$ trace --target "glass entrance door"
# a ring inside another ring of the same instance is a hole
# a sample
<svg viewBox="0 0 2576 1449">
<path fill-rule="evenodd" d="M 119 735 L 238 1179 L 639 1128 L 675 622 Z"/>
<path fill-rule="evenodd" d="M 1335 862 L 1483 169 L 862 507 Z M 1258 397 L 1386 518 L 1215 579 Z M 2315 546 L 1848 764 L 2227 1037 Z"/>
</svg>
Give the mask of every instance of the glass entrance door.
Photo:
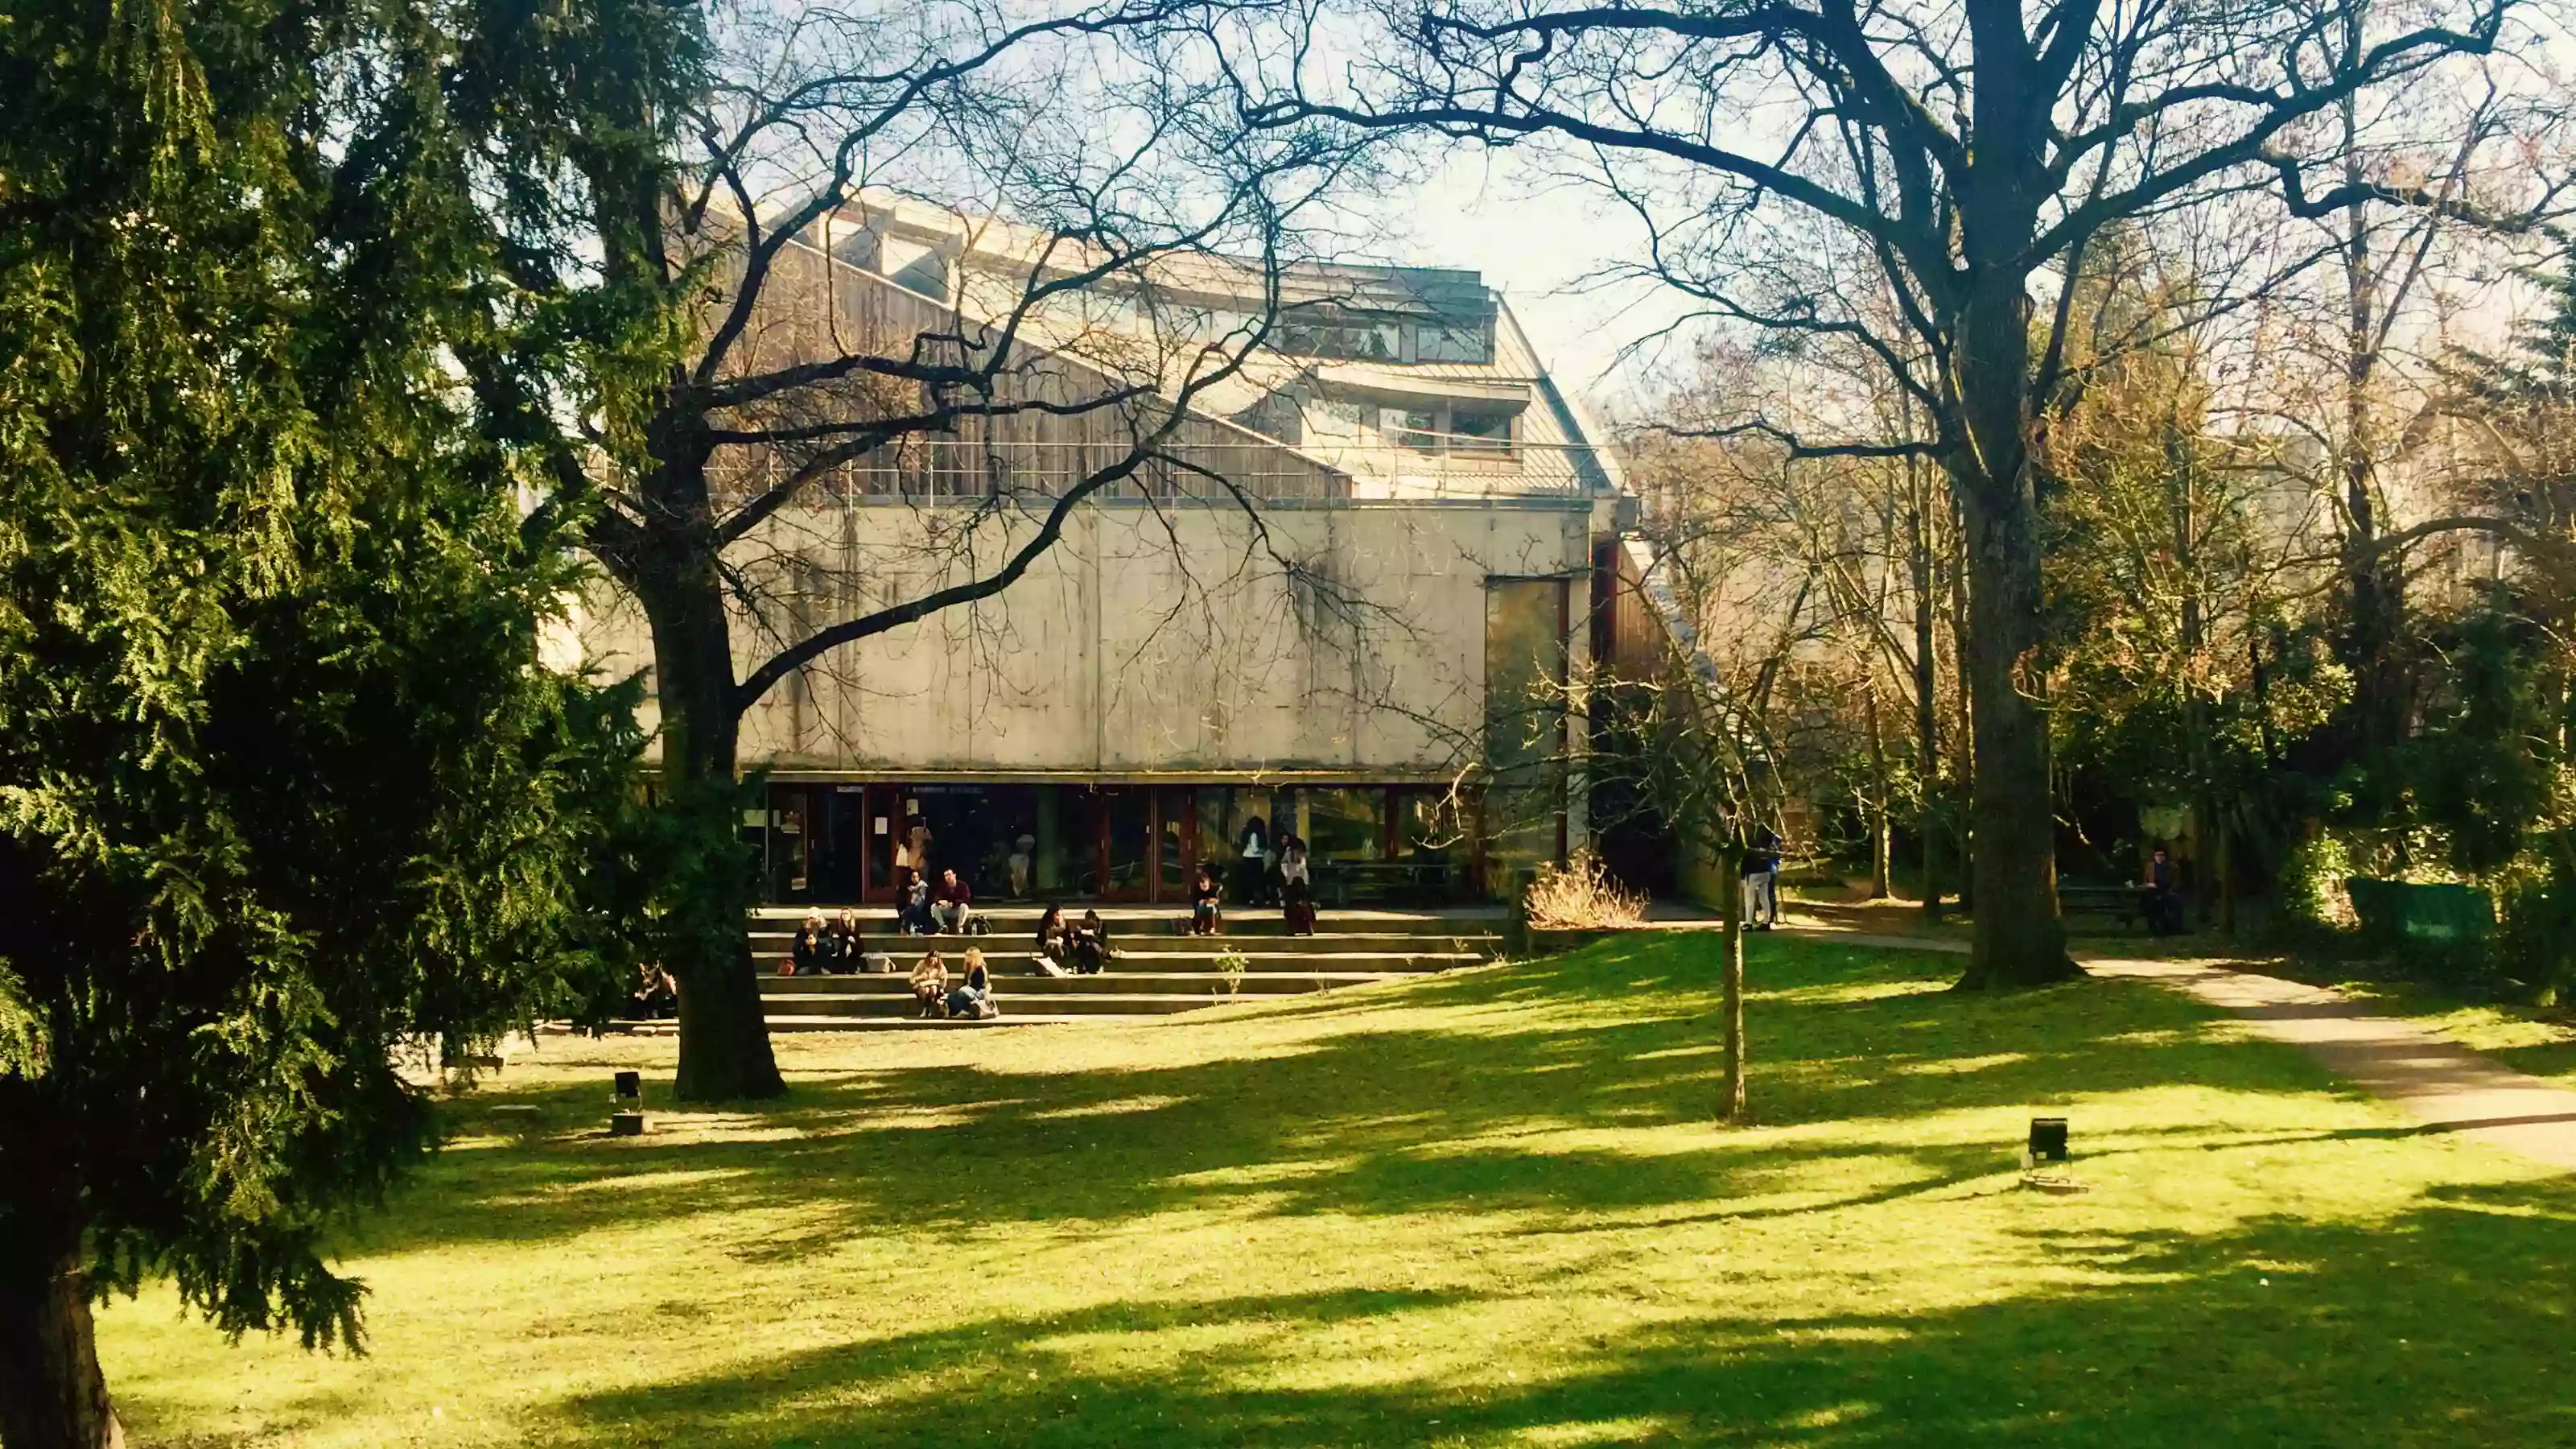
<svg viewBox="0 0 2576 1449">
<path fill-rule="evenodd" d="M 1157 807 L 1155 881 L 1154 900 L 1158 903 L 1188 902 L 1198 857 L 1198 825 L 1192 803 L 1192 792 L 1189 788 L 1162 787 L 1155 791 Z"/>
<path fill-rule="evenodd" d="M 900 805 L 897 787 L 885 784 L 870 784 L 862 787 L 860 828 L 863 841 L 864 873 L 860 898 L 871 903 L 891 903 L 894 899 L 894 855 L 900 818 Z"/>
<path fill-rule="evenodd" d="M 1153 792 L 1143 788 L 1109 787 L 1101 790 L 1103 833 L 1101 858 L 1103 865 L 1100 898 L 1115 901 L 1144 901 L 1150 897 L 1154 845 Z"/>
</svg>

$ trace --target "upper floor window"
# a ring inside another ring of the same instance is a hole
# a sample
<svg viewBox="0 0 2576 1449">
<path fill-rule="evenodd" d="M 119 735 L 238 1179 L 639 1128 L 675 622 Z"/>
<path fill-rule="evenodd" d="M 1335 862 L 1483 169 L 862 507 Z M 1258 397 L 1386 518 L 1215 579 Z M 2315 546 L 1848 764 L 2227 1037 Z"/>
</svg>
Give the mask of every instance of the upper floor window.
<svg viewBox="0 0 2576 1449">
<path fill-rule="evenodd" d="M 1437 415 L 1434 411 L 1389 409 L 1387 421 L 1399 445 L 1420 452 L 1435 453 L 1441 450 Z"/>
<path fill-rule="evenodd" d="M 1412 360 L 1423 362 L 1452 362 L 1489 363 L 1492 359 L 1492 333 L 1490 327 L 1466 323 L 1425 321 L 1415 325 L 1415 352 Z"/>
<path fill-rule="evenodd" d="M 1514 416 L 1504 412 L 1478 412 L 1461 409 L 1453 412 L 1449 439 L 1451 451 L 1464 455 L 1507 457 L 1513 452 Z"/>
<path fill-rule="evenodd" d="M 1395 320 L 1332 314 L 1292 313 L 1281 318 L 1271 336 L 1271 345 L 1280 353 L 1296 356 L 1375 361 L 1397 361 L 1401 359 L 1401 328 Z"/>
</svg>

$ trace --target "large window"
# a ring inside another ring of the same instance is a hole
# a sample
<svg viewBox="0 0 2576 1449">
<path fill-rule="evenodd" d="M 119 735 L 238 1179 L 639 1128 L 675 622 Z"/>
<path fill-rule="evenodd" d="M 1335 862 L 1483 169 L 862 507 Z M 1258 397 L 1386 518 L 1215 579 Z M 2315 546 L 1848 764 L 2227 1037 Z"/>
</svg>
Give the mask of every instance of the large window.
<svg viewBox="0 0 2576 1449">
<path fill-rule="evenodd" d="M 1278 352 L 1293 356 L 1392 362 L 1401 360 L 1401 325 L 1398 320 L 1332 312 L 1296 312 L 1280 319 L 1270 336 L 1270 345 Z"/>
<path fill-rule="evenodd" d="M 1565 832 L 1567 717 L 1569 580 L 1555 579 L 1490 579 L 1487 594 L 1485 752 L 1493 788 L 1487 792 L 1485 829 L 1489 861 L 1504 868 L 1488 877 L 1495 886 L 1508 886 L 1513 876 L 1561 855 Z"/>
<path fill-rule="evenodd" d="M 1318 862 L 1374 862 L 1384 859 L 1384 811 L 1386 791 L 1381 787 L 1363 788 L 1321 788 L 1302 791 L 1311 857 Z"/>
</svg>

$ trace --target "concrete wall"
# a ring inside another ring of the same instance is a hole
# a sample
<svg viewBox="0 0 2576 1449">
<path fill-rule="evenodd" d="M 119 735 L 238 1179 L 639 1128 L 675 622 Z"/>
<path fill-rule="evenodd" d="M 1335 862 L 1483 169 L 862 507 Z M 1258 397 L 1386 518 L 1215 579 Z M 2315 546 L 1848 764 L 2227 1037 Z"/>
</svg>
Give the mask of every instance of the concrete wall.
<svg viewBox="0 0 2576 1449">
<path fill-rule="evenodd" d="M 1265 509 L 1257 523 L 1234 506 L 1111 502 L 1077 508 L 1062 539 L 1004 593 L 845 647 L 773 691 L 746 717 L 742 758 L 789 775 L 842 773 L 1108 776 L 1249 771 L 1375 779 L 1438 778 L 1475 753 L 1482 721 L 1487 576 L 1583 575 L 1593 523 L 1589 499 L 1306 503 Z M 1037 527 L 1027 505 L 869 503 L 783 511 L 729 555 L 763 603 L 736 618 L 737 674 L 747 673 L 773 642 L 989 572 Z M 639 612 L 604 586 L 585 611 L 581 638 L 592 660 L 620 674 L 650 663 L 649 637 Z"/>
</svg>

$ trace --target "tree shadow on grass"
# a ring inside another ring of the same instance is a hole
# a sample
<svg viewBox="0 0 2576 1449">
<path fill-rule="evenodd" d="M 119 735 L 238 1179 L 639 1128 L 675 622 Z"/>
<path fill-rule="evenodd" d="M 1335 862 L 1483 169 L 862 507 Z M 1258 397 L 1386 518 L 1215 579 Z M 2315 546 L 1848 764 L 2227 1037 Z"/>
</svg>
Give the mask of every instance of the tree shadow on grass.
<svg viewBox="0 0 2576 1449">
<path fill-rule="evenodd" d="M 785 1103 L 665 1120 L 662 1136 L 604 1139 L 605 1086 L 496 1087 L 453 1105 L 462 1147 L 433 1164 L 392 1214 L 359 1225 L 348 1246 L 361 1253 L 476 1240 L 548 1240 L 647 1218 L 777 1208 L 930 1229 L 1132 1217 L 1180 1207 L 1384 1216 L 1472 1202 L 1564 1216 L 1751 1198 L 1826 1157 L 1870 1158 L 1869 1200 L 1961 1183 L 2010 1163 L 2010 1142 L 1902 1140 L 1929 1114 L 2043 1106 L 2090 1094 L 2190 1082 L 2262 1092 L 2318 1092 L 2327 1079 L 2293 1052 L 2232 1043 L 2204 1009 L 2140 983 L 2100 982 L 2021 996 L 1943 992 L 1954 964 L 1940 957 L 1797 943 L 1757 943 L 1753 961 L 1753 1099 L 1768 1124 L 1841 1123 L 1832 1135 L 1728 1134 L 1637 1152 L 1627 1134 L 1703 1124 L 1717 1098 L 1715 942 L 1687 935 L 1599 946 L 1558 959 L 1422 981 L 1381 995 L 1259 1008 L 1232 1028 L 1270 1033 L 1249 1053 L 1074 1073 L 959 1065 L 839 1072 L 801 1083 Z M 766 1251 L 793 1257 L 812 1241 L 782 1239 Z"/>
<path fill-rule="evenodd" d="M 1539 1382 L 1499 1382 L 1488 1373 L 1335 1376 L 1303 1335 L 1318 1324 L 1371 1320 L 1379 1355 L 1403 1366 L 1407 1343 L 1443 1348 L 1455 1297 L 1347 1292 L 1111 1305 L 1050 1317 L 995 1317 L 932 1332 L 850 1342 L 725 1373 L 571 1400 L 558 1429 L 577 1443 L 802 1446 L 989 1444 L 1071 1449 L 1110 1445 L 1350 1446 L 1439 1443 L 1878 1445 L 2531 1445 L 2576 1442 L 2576 1382 L 2564 1370 L 2576 1330 L 2576 1186 L 2564 1181 L 2438 1192 L 2384 1222 L 2322 1224 L 2266 1218 L 2212 1236 L 2068 1234 L 2052 1254 L 2092 1272 L 2084 1287 L 1996 1283 L 1994 1300 L 1939 1313 L 1742 1319 L 1707 1315 L 1661 1319 L 1606 1337 L 1570 1340 Z M 1121 1336 L 1205 1329 L 1184 1358 L 1150 1353 L 1119 1366 Z"/>
</svg>

